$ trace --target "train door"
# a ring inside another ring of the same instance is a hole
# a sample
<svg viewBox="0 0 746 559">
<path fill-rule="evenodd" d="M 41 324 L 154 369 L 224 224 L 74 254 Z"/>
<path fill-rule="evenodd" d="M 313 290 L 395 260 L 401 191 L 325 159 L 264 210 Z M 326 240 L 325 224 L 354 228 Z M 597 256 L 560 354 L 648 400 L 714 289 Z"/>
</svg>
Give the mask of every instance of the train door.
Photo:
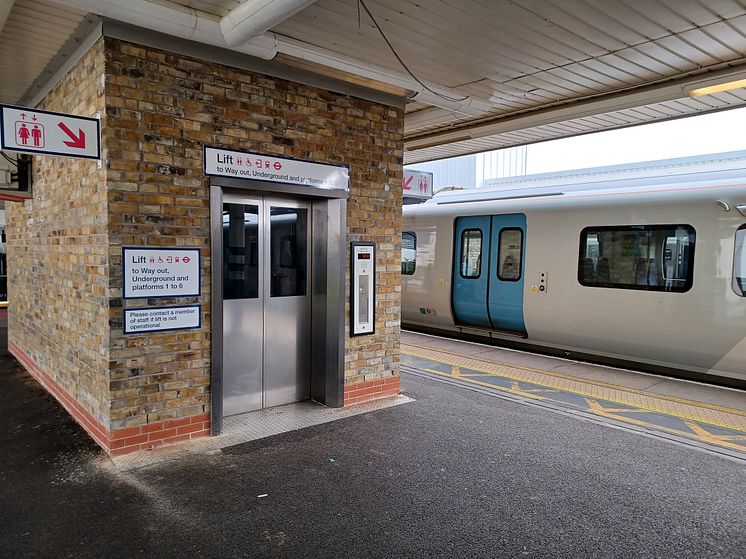
<svg viewBox="0 0 746 559">
<path fill-rule="evenodd" d="M 525 326 L 523 316 L 523 270 L 526 218 L 521 214 L 490 216 L 471 216 L 456 218 L 455 226 L 452 303 L 456 321 L 462 324 L 525 333 Z"/>
<path fill-rule="evenodd" d="M 487 298 L 489 287 L 489 263 L 491 232 L 491 216 L 469 216 L 456 219 L 455 226 L 452 305 L 458 323 L 487 327 L 492 327 L 488 313 Z"/>
<path fill-rule="evenodd" d="M 310 357 L 309 242 L 310 233 L 309 206 L 303 202 L 258 196 L 249 197 L 227 194 L 223 197 L 223 415 L 230 415 L 310 398 Z"/>
<path fill-rule="evenodd" d="M 491 232 L 491 239 L 488 300 L 489 314 L 494 329 L 525 332 L 525 325 L 523 315 L 524 264 L 526 219 L 524 214 L 492 215 Z"/>
</svg>

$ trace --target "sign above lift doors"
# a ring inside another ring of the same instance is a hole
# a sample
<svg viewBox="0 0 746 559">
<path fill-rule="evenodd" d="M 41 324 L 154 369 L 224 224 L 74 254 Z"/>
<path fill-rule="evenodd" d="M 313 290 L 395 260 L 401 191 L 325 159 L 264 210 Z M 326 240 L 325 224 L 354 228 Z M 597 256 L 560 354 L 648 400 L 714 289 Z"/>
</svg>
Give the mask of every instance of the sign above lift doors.
<svg viewBox="0 0 746 559">
<path fill-rule="evenodd" d="M 100 159 L 100 123 L 99 119 L 14 106 L 0 105 L 1 119 L 0 131 L 1 135 L 0 149 L 46 155 L 54 155 L 79 158 Z"/>
<path fill-rule="evenodd" d="M 316 188 L 349 191 L 349 167 L 324 164 L 257 153 L 227 150 L 205 146 L 204 151 L 204 169 L 206 175 L 239 178 L 305 186 Z"/>
</svg>

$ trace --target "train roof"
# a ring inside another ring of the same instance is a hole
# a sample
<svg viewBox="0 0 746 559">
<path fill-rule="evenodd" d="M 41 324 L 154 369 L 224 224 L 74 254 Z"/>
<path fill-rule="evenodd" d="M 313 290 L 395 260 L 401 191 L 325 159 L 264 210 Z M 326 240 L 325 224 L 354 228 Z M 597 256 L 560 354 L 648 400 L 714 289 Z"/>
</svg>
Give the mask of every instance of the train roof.
<svg viewBox="0 0 746 559">
<path fill-rule="evenodd" d="M 637 163 L 522 176 L 499 180 L 489 187 L 441 192 L 422 204 L 405 207 L 411 209 L 416 207 L 486 201 L 519 201 L 523 199 L 548 198 L 561 198 L 580 192 L 585 194 L 618 191 L 642 192 L 663 187 L 672 190 L 690 188 L 692 183 L 729 184 L 746 181 L 746 150 L 698 156 L 649 161 Z"/>
</svg>

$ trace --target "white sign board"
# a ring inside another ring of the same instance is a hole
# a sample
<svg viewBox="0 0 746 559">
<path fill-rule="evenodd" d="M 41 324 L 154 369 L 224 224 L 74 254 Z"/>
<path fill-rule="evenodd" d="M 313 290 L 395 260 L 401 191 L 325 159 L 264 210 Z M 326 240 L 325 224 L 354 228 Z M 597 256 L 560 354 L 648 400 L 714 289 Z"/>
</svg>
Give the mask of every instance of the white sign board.
<svg viewBox="0 0 746 559">
<path fill-rule="evenodd" d="M 124 309 L 124 334 L 131 334 L 143 332 L 201 328 L 201 310 L 200 305 L 191 305 L 176 307 L 156 307 L 132 309 Z"/>
<path fill-rule="evenodd" d="M 0 111 L 2 115 L 0 132 L 1 136 L 0 149 L 30 153 L 96 159 L 100 159 L 100 119 L 5 105 L 0 105 Z"/>
<path fill-rule="evenodd" d="M 349 169 L 344 166 L 330 165 L 255 153 L 234 151 L 205 146 L 204 151 L 204 170 L 206 175 L 231 177 L 298 185 L 306 186 L 315 188 L 349 190 Z"/>
<path fill-rule="evenodd" d="M 413 170 L 404 170 L 403 175 L 402 189 L 404 197 L 413 198 L 430 199 L 433 194 L 433 173 Z"/>
<path fill-rule="evenodd" d="M 176 297 L 183 296 L 200 296 L 200 250 L 195 248 L 124 247 L 123 252 L 123 299 Z"/>
</svg>

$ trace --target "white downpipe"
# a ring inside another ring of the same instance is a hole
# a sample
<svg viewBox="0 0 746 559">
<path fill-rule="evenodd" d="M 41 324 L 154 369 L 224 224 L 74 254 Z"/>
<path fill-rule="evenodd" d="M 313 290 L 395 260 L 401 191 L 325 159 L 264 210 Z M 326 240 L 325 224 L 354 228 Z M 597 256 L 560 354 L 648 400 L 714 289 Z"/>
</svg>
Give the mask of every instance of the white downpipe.
<svg viewBox="0 0 746 559">
<path fill-rule="evenodd" d="M 470 96 L 466 97 L 451 88 L 426 82 L 427 89 L 407 74 L 386 69 L 289 38 L 277 36 L 270 32 L 265 32 L 245 43 L 235 46 L 229 44 L 223 34 L 220 18 L 194 9 L 184 7 L 166 0 L 55 0 L 49 1 L 155 31 L 240 52 L 267 60 L 274 58 L 279 52 L 304 60 L 398 87 L 416 92 L 413 98 L 427 104 L 470 116 L 482 116 L 494 106 L 489 101 Z M 249 35 L 264 25 L 253 25 L 246 17 L 241 18 L 250 7 L 242 8 L 249 4 L 269 4 L 271 0 L 250 0 L 234 9 L 240 25 L 234 25 L 235 34 L 244 33 Z M 275 15 L 280 13 L 279 5 L 292 4 L 297 11 L 310 4 L 314 0 L 275 0 L 278 4 Z M 231 32 L 232 41 L 236 36 Z"/>
<path fill-rule="evenodd" d="M 226 43 L 232 47 L 240 45 L 263 34 L 275 26 L 316 1 L 317 0 L 246 0 L 231 11 L 220 20 L 220 28 Z"/>
<path fill-rule="evenodd" d="M 3 29 L 14 4 L 14 0 L 0 0 L 0 32 Z"/>
</svg>

